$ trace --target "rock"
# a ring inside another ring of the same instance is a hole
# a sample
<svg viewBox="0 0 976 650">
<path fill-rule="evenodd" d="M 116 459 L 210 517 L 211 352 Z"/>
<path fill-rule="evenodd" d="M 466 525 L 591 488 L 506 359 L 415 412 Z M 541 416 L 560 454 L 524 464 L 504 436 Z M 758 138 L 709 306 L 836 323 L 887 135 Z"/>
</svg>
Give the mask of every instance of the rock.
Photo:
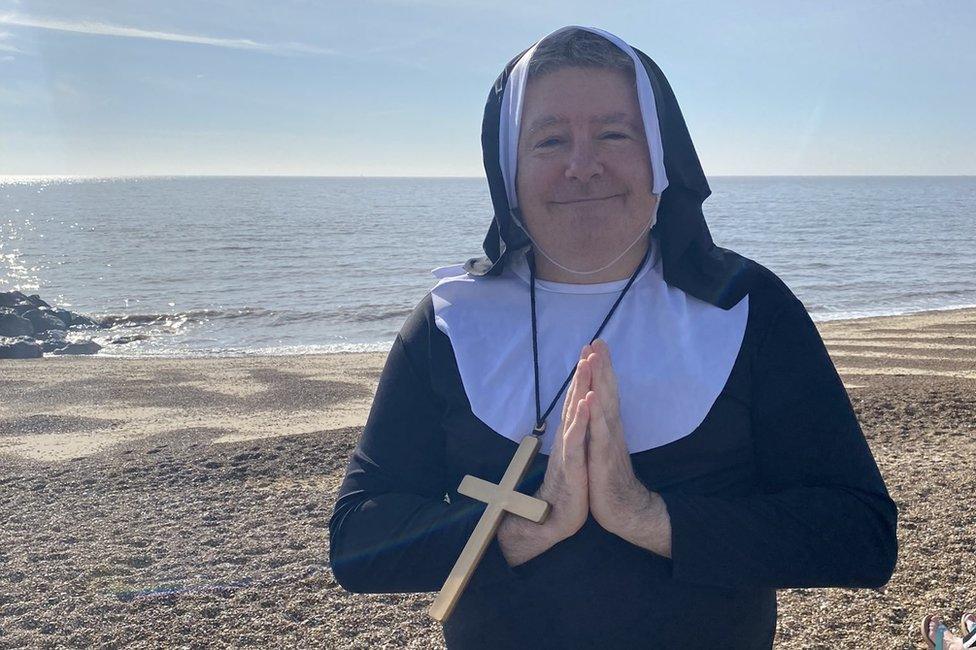
<svg viewBox="0 0 976 650">
<path fill-rule="evenodd" d="M 34 342 L 20 339 L 16 339 L 0 338 L 0 359 L 23 359 L 38 358 L 43 356 L 43 351 L 41 346 Z"/>
<path fill-rule="evenodd" d="M 65 309 L 57 308 L 52 311 L 57 317 L 63 321 L 66 327 L 70 327 L 73 322 L 74 317 L 73 313 Z"/>
<path fill-rule="evenodd" d="M 34 327 L 29 319 L 24 318 L 11 310 L 3 309 L 0 313 L 0 337 L 6 337 L 29 336 L 34 333 Z"/>
<path fill-rule="evenodd" d="M 36 309 L 24 313 L 21 317 L 29 320 L 33 326 L 35 333 L 41 333 L 53 329 L 63 330 L 68 328 L 61 319 L 54 315 L 49 309 L 45 310 Z"/>
<path fill-rule="evenodd" d="M 95 354 L 103 347 L 93 341 L 85 341 L 83 342 L 71 343 L 63 347 L 53 350 L 51 354 L 58 355 L 70 355 Z"/>
<path fill-rule="evenodd" d="M 0 292 L 0 307 L 10 307 L 29 301 L 26 295 L 19 291 L 11 291 L 9 292 Z"/>
<path fill-rule="evenodd" d="M 23 314 L 29 311 L 35 310 L 37 308 L 35 306 L 26 302 L 15 305 L 10 308 L 13 312 L 19 315 L 23 316 Z"/>
<path fill-rule="evenodd" d="M 39 340 L 64 341 L 67 336 L 67 330 L 48 330 L 42 333 L 34 334 L 35 338 Z"/>
<path fill-rule="evenodd" d="M 25 299 L 36 307 L 45 307 L 51 309 L 51 305 L 42 299 L 40 297 L 38 294 L 33 294 L 29 296 Z"/>
<path fill-rule="evenodd" d="M 57 349 L 65 347 L 68 343 L 66 340 L 66 332 L 62 330 L 48 330 L 39 337 L 37 341 L 42 347 L 43 352 L 48 353 L 52 352 Z"/>
<path fill-rule="evenodd" d="M 67 345 L 64 341 L 36 341 L 41 346 L 42 352 L 47 353 L 52 353 L 56 350 L 63 348 Z"/>
<path fill-rule="evenodd" d="M 53 307 L 37 294 L 26 296 L 20 291 L 0 292 L 0 313 L 10 312 L 29 320 L 37 333 L 53 329 L 100 329 L 108 326 L 97 320 L 75 313 L 63 308 Z M 0 337 L 5 334 L 0 328 Z M 51 319 L 56 318 L 60 325 Z M 47 313 L 48 317 L 38 315 Z M 16 334 L 6 334 L 11 336 Z"/>
</svg>

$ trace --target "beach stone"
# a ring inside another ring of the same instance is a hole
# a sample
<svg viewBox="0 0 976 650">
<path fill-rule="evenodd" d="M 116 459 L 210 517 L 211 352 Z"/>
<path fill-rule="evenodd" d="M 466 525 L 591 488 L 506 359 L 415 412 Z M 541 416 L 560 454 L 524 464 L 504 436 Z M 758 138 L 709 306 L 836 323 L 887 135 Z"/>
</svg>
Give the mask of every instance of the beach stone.
<svg viewBox="0 0 976 650">
<path fill-rule="evenodd" d="M 38 358 L 43 356 L 43 351 L 41 346 L 34 342 L 29 340 L 18 339 L 0 338 L 0 359 L 23 359 Z"/>
<path fill-rule="evenodd" d="M 34 333 L 34 327 L 29 319 L 23 317 L 12 311 L 4 309 L 0 314 L 0 337 L 6 337 L 29 336 Z"/>
<path fill-rule="evenodd" d="M 72 355 L 95 354 L 103 347 L 93 341 L 86 341 L 82 342 L 70 343 L 63 347 L 53 350 L 51 354 L 58 355 Z"/>
<path fill-rule="evenodd" d="M 67 329 L 67 325 L 48 308 L 44 310 L 37 309 L 29 311 L 23 314 L 22 317 L 29 320 L 33 326 L 35 333 L 40 333 L 54 329 L 62 330 Z"/>
<path fill-rule="evenodd" d="M 0 292 L 0 307 L 11 307 L 23 303 L 28 302 L 28 297 L 20 291 L 11 291 L 7 292 Z"/>
</svg>

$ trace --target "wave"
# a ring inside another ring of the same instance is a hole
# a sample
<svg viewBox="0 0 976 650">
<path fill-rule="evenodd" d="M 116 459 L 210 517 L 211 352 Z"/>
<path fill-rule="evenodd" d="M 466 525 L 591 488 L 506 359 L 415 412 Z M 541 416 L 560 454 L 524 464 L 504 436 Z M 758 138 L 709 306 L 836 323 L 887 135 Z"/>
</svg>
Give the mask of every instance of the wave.
<svg viewBox="0 0 976 650">
<path fill-rule="evenodd" d="M 946 311 L 960 309 L 969 309 L 976 308 L 976 303 L 959 303 L 961 304 L 925 305 L 916 304 L 893 308 L 876 308 L 854 309 L 839 311 L 824 311 L 816 312 L 809 310 L 812 321 L 821 322 L 884 316 L 902 316 L 933 311 Z"/>
<path fill-rule="evenodd" d="M 275 325 L 321 321 L 347 323 L 370 323 L 391 320 L 402 320 L 412 312 L 413 308 L 395 307 L 376 307 L 367 305 L 357 308 L 325 307 L 318 311 L 306 311 L 286 309 L 272 309 L 257 307 L 245 307 L 233 309 L 201 309 L 170 313 L 94 314 L 90 316 L 104 327 L 115 328 L 159 325 L 164 326 L 189 323 L 203 323 L 215 320 L 231 320 L 245 318 L 267 318 Z"/>
<path fill-rule="evenodd" d="M 370 343 L 355 343 L 312 345 L 290 345 L 247 348 L 234 347 L 203 349 L 192 349 L 175 346 L 135 352 L 126 349 L 106 347 L 99 351 L 98 356 L 105 357 L 135 359 L 151 357 L 158 358 L 175 358 L 251 357 L 262 356 L 293 356 L 317 354 L 380 353 L 388 353 L 393 343 L 391 339 L 387 341 Z"/>
<path fill-rule="evenodd" d="M 392 308 L 378 309 L 362 308 L 358 309 L 337 310 L 333 311 L 333 316 L 341 316 L 337 320 L 344 322 L 352 322 L 365 323 L 383 321 L 390 319 L 395 319 L 400 320 L 412 313 L 413 308 Z"/>
<path fill-rule="evenodd" d="M 273 311 L 262 308 L 245 307 L 237 309 L 223 310 L 207 309 L 193 310 L 185 312 L 167 313 L 129 314 L 95 314 L 91 317 L 96 320 L 104 327 L 152 325 L 158 324 L 163 325 L 170 324 L 176 321 L 187 322 L 204 322 L 215 319 L 233 319 L 247 317 L 274 315 Z"/>
</svg>

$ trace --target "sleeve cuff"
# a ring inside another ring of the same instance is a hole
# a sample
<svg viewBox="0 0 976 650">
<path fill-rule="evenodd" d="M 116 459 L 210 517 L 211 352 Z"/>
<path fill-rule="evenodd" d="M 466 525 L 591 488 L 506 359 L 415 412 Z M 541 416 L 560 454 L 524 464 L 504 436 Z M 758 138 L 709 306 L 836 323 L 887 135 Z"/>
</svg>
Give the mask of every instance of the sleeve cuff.
<svg viewBox="0 0 976 650">
<path fill-rule="evenodd" d="M 670 521 L 671 535 L 671 570 L 673 579 L 696 584 L 710 584 L 708 577 L 711 571 L 709 560 L 714 553 L 714 549 L 702 548 L 702 540 L 706 537 L 693 529 L 688 510 L 689 505 L 681 494 L 658 492 L 665 503 Z"/>
</svg>

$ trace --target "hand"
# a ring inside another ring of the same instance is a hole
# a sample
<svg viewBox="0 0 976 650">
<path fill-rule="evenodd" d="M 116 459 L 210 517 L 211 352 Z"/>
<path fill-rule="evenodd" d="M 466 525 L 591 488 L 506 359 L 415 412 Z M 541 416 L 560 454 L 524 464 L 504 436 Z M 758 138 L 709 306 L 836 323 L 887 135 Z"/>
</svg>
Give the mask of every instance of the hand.
<svg viewBox="0 0 976 650">
<path fill-rule="evenodd" d="M 548 526 L 555 543 L 572 536 L 584 525 L 589 513 L 586 450 L 586 437 L 589 420 L 589 411 L 586 403 L 583 399 L 590 387 L 591 373 L 589 363 L 583 360 L 588 351 L 588 345 L 583 350 L 564 403 L 560 428 L 551 450 L 543 482 L 535 495 L 551 504 L 550 514 L 544 525 Z"/>
<path fill-rule="evenodd" d="M 619 399 L 617 381 L 612 365 L 609 348 L 601 338 L 591 344 L 592 352 L 584 359 L 592 374 L 591 390 L 586 393 L 584 400 L 589 408 L 589 433 L 587 447 L 587 471 L 590 509 L 596 521 L 605 529 L 626 539 L 632 538 L 635 527 L 647 522 L 647 518 L 657 511 L 657 504 L 652 495 L 635 475 L 627 446 L 619 411 Z"/>
</svg>

